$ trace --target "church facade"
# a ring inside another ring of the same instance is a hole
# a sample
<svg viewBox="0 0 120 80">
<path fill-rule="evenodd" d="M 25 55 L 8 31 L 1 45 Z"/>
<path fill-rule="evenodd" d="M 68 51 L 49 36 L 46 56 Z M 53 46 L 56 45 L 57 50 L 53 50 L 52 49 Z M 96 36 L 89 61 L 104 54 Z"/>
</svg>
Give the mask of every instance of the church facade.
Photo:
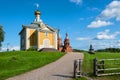
<svg viewBox="0 0 120 80">
<path fill-rule="evenodd" d="M 48 25 L 44 23 L 43 22 L 40 18 L 41 14 L 39 10 L 36 10 L 35 13 L 35 21 L 33 22 L 29 25 L 22 25 L 22 29 L 19 34 L 20 36 L 20 49 L 23 50 L 28 50 L 29 48 L 33 48 L 39 50 L 43 49 L 44 48 L 50 48 L 55 49 L 62 52 L 72 52 L 72 48 L 71 48 L 67 32 L 66 35 L 64 42 L 64 45 L 62 45 L 62 41 L 60 37 L 59 36 L 59 30 L 51 27 Z"/>
<path fill-rule="evenodd" d="M 35 13 L 35 21 L 29 25 L 28 26 L 24 25 L 22 25 L 22 29 L 20 33 L 19 32 L 20 38 L 20 49 L 22 50 L 26 50 L 32 47 L 33 48 L 37 48 L 35 49 L 39 50 L 43 48 L 52 48 L 57 49 L 57 38 L 58 30 L 51 27 L 44 23 L 43 22 L 40 18 L 40 13 L 41 15 L 40 11 L 36 10 Z"/>
</svg>

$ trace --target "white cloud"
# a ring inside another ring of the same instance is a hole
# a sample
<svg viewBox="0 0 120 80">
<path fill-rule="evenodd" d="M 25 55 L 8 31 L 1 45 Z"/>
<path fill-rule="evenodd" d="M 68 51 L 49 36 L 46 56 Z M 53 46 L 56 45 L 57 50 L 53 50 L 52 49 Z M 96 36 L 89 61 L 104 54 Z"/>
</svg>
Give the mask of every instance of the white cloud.
<svg viewBox="0 0 120 80">
<path fill-rule="evenodd" d="M 116 40 L 116 42 L 114 43 L 116 47 L 120 47 L 120 40 Z"/>
<path fill-rule="evenodd" d="M 114 44 L 115 46 L 114 42 L 113 41 L 115 40 L 96 40 L 98 41 L 93 41 L 93 44 L 92 44 L 95 50 L 99 49 L 103 49 L 112 47 L 113 45 Z M 112 42 L 112 43 L 111 44 L 111 42 Z M 112 45 L 112 46 L 111 47 L 111 45 Z"/>
<path fill-rule="evenodd" d="M 115 18 L 115 19 L 120 21 L 120 1 L 113 0 L 115 1 L 113 1 L 107 6 L 105 10 L 104 9 L 98 17 L 98 19 L 108 19 Z"/>
<path fill-rule="evenodd" d="M 80 18 L 79 20 L 84 20 L 84 18 Z"/>
<path fill-rule="evenodd" d="M 91 9 L 94 11 L 99 11 L 99 9 L 95 7 Z"/>
<path fill-rule="evenodd" d="M 116 19 L 116 21 L 120 21 L 120 1 L 115 0 L 110 3 L 109 5 L 106 6 L 106 8 L 101 12 L 101 14 L 97 16 L 96 20 L 90 23 L 88 26 L 88 28 L 98 28 L 98 27 L 108 26 L 114 24 L 112 22 L 109 22 L 108 20 L 110 20 L 110 19 Z M 106 21 L 107 20 L 107 21 Z"/>
<path fill-rule="evenodd" d="M 94 42 L 93 46 L 97 49 L 101 49 L 110 48 L 120 48 L 120 43 L 117 43 L 120 41 L 115 39 L 113 40 L 100 40 L 94 41 Z"/>
<path fill-rule="evenodd" d="M 82 0 L 71 0 L 69 1 L 77 4 L 81 4 L 82 2 Z"/>
<path fill-rule="evenodd" d="M 96 37 L 96 39 L 100 40 L 103 39 L 115 39 L 117 35 L 118 36 L 120 33 L 120 32 L 116 32 L 112 34 L 109 34 L 110 31 L 108 30 L 103 31 L 105 32 L 99 32 Z"/>
<path fill-rule="evenodd" d="M 88 20 L 90 20 L 94 18 L 95 17 L 90 16 L 92 17 L 82 18 L 83 17 L 79 18 L 79 21 Z"/>
<path fill-rule="evenodd" d="M 120 43 L 120 40 L 118 40 L 117 43 Z"/>
<path fill-rule="evenodd" d="M 13 50 L 20 50 L 20 47 L 18 46 L 14 46 L 9 49 Z"/>
<path fill-rule="evenodd" d="M 88 10 L 93 11 L 99 11 L 101 10 L 95 7 L 92 8 L 88 7 L 87 8 Z"/>
<path fill-rule="evenodd" d="M 90 40 L 90 38 L 86 37 L 88 38 L 79 37 L 75 39 L 78 40 Z"/>
<path fill-rule="evenodd" d="M 20 50 L 20 47 L 18 46 L 14 46 L 12 47 L 8 47 L 9 51 L 16 50 Z M 2 51 L 7 51 L 7 47 L 2 47 Z"/>
<path fill-rule="evenodd" d="M 105 21 L 98 20 L 96 21 L 91 22 L 91 24 L 86 27 L 90 28 L 96 28 L 104 26 L 112 25 L 113 23 Z"/>
</svg>

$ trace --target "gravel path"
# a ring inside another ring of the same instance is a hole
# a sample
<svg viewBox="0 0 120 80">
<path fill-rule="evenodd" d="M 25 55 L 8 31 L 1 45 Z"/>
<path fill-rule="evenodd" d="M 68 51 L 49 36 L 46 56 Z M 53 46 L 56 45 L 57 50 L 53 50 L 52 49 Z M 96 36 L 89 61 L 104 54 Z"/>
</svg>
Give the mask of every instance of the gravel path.
<svg viewBox="0 0 120 80">
<path fill-rule="evenodd" d="M 71 80 L 71 79 L 73 76 L 73 64 L 75 59 L 83 59 L 84 55 L 81 53 L 72 52 L 70 53 L 65 54 L 65 56 L 64 56 L 58 60 L 45 66 L 41 68 L 36 69 L 34 70 L 21 75 L 16 76 L 8 79 L 6 80 Z"/>
</svg>

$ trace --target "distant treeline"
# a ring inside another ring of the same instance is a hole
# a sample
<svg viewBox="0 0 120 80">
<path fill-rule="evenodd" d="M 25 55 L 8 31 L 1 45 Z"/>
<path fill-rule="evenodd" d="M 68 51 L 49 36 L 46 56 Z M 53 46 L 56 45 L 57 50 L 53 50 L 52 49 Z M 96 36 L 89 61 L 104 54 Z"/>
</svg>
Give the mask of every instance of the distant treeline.
<svg viewBox="0 0 120 80">
<path fill-rule="evenodd" d="M 73 49 L 73 52 L 84 52 L 85 50 Z"/>
<path fill-rule="evenodd" d="M 107 48 L 105 49 L 101 49 L 95 51 L 99 52 L 120 52 L 120 48 Z"/>
<path fill-rule="evenodd" d="M 107 49 L 103 49 L 95 50 L 95 52 L 117 52 L 115 53 L 120 52 L 120 48 L 105 48 Z M 73 49 L 73 52 L 87 52 L 85 50 L 75 49 Z"/>
</svg>

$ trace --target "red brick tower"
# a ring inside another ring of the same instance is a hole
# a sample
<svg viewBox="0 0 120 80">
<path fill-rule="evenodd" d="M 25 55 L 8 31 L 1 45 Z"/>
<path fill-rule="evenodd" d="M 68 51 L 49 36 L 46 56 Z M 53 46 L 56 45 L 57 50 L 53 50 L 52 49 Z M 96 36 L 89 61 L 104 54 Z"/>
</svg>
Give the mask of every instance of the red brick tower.
<svg viewBox="0 0 120 80">
<path fill-rule="evenodd" d="M 70 46 L 69 37 L 68 39 L 68 34 L 66 32 L 66 37 L 64 41 L 64 42 L 63 52 L 72 52 L 72 47 Z"/>
</svg>

